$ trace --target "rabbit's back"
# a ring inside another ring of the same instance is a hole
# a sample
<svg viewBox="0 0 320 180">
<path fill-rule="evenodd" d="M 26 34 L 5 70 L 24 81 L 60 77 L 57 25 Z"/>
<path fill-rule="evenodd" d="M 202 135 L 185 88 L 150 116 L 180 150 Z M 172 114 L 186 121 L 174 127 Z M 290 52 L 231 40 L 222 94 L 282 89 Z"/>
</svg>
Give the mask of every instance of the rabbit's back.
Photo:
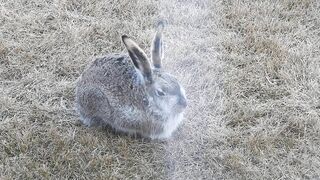
<svg viewBox="0 0 320 180">
<path fill-rule="evenodd" d="M 145 93 L 145 89 L 140 84 L 143 83 L 141 75 L 134 67 L 128 56 L 120 54 L 111 54 L 101 58 L 99 58 L 93 61 L 91 65 L 85 70 L 77 82 L 76 95 L 77 108 L 82 117 L 82 121 L 87 125 L 98 124 L 108 121 L 107 124 L 112 124 L 120 122 L 127 122 L 121 118 L 126 118 L 127 115 L 124 110 L 134 107 L 134 111 L 131 110 L 130 114 L 137 112 L 144 111 L 148 105 Z M 138 113 L 136 117 L 140 117 Z"/>
<path fill-rule="evenodd" d="M 131 104 L 137 101 L 142 101 L 145 97 L 145 90 L 141 84 L 143 83 L 142 76 L 134 67 L 128 56 L 120 54 L 111 54 L 101 58 L 99 58 L 93 61 L 93 62 L 82 75 L 81 80 L 84 85 L 93 83 L 98 86 L 106 95 L 110 95 L 115 100 L 119 100 L 121 104 Z"/>
</svg>

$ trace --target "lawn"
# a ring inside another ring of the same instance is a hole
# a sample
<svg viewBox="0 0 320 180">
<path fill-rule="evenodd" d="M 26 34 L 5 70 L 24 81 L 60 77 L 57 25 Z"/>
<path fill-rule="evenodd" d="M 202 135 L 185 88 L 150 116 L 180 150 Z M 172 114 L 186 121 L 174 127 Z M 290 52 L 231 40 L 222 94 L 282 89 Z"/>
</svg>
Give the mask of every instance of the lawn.
<svg viewBox="0 0 320 180">
<path fill-rule="evenodd" d="M 255 1 L 241 0 L 164 0 L 160 1 L 144 0 L 111 1 L 107 0 L 0 0 L 0 179 L 320 179 L 320 3 L 316 0 L 259 0 Z M 183 123 L 168 141 L 155 141 L 118 134 L 107 128 L 89 128 L 82 125 L 74 108 L 75 92 L 75 82 L 86 67 L 96 58 L 115 52 L 127 53 L 120 37 L 124 34 L 131 36 L 149 55 L 151 41 L 155 31 L 155 26 L 160 19 L 165 21 L 164 39 L 165 51 L 163 65 L 166 70 L 177 77 L 186 90 L 188 105 Z"/>
</svg>

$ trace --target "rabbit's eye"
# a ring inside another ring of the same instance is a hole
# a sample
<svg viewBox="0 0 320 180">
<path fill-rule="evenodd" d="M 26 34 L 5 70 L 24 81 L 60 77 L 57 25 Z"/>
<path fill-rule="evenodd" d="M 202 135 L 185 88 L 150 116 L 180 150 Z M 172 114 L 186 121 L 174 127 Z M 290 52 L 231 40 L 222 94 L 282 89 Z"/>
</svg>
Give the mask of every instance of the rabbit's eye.
<svg viewBox="0 0 320 180">
<path fill-rule="evenodd" d="M 164 96 L 166 94 L 161 90 L 156 90 L 156 95 L 159 96 Z"/>
</svg>

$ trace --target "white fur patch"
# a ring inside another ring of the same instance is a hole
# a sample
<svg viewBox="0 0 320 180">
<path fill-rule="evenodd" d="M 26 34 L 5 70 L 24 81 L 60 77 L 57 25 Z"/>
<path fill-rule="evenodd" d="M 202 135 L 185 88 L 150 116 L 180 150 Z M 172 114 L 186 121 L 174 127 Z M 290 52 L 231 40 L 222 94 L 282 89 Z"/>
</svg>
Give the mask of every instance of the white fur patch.
<svg viewBox="0 0 320 180">
<path fill-rule="evenodd" d="M 177 115 L 170 118 L 169 118 L 167 122 L 165 122 L 164 126 L 164 130 L 161 134 L 152 136 L 151 138 L 154 139 L 164 139 L 169 138 L 172 134 L 178 127 L 179 125 L 182 121 L 183 117 L 183 113 L 181 113 Z"/>
<path fill-rule="evenodd" d="M 184 97 L 185 97 L 186 99 L 185 90 L 181 85 L 180 89 L 181 93 L 183 96 Z"/>
<path fill-rule="evenodd" d="M 181 113 L 179 114 L 171 117 L 165 122 L 164 123 L 163 128 L 163 132 L 159 134 L 150 135 L 150 138 L 155 139 L 164 139 L 169 138 L 176 129 L 177 129 L 183 118 L 183 113 Z M 128 120 L 137 119 L 143 119 L 142 114 L 143 112 L 139 111 L 134 108 L 126 106 L 127 107 L 121 108 L 121 111 L 124 119 Z M 120 126 L 116 127 L 119 130 L 125 132 L 135 134 L 133 133 L 137 133 L 137 131 L 133 129 L 129 129 L 125 128 Z"/>
<path fill-rule="evenodd" d="M 161 113 L 168 114 L 172 114 L 172 106 L 173 108 L 176 103 L 178 99 L 176 98 L 178 97 L 171 97 L 169 100 L 165 101 L 160 101 L 159 105 L 162 109 L 163 112 Z"/>
</svg>

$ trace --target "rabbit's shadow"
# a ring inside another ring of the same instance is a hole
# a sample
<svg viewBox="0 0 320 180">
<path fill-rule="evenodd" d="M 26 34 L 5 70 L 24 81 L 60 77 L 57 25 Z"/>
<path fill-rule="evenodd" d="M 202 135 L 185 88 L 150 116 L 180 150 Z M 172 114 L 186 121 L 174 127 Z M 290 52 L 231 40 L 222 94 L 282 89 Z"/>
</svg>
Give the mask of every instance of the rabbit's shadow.
<svg viewBox="0 0 320 180">
<path fill-rule="evenodd" d="M 102 133 L 106 134 L 106 136 L 112 136 L 115 138 L 122 138 L 129 139 L 143 143 L 154 143 L 167 144 L 167 140 L 165 139 L 154 139 L 147 137 L 145 137 L 137 133 L 130 133 L 124 132 L 117 130 L 110 125 L 108 124 L 104 124 L 98 123 L 102 121 L 97 119 L 94 124 L 93 123 L 90 127 L 85 125 L 79 120 L 78 119 L 75 123 L 76 126 L 82 126 L 91 129 L 93 129 Z"/>
</svg>

